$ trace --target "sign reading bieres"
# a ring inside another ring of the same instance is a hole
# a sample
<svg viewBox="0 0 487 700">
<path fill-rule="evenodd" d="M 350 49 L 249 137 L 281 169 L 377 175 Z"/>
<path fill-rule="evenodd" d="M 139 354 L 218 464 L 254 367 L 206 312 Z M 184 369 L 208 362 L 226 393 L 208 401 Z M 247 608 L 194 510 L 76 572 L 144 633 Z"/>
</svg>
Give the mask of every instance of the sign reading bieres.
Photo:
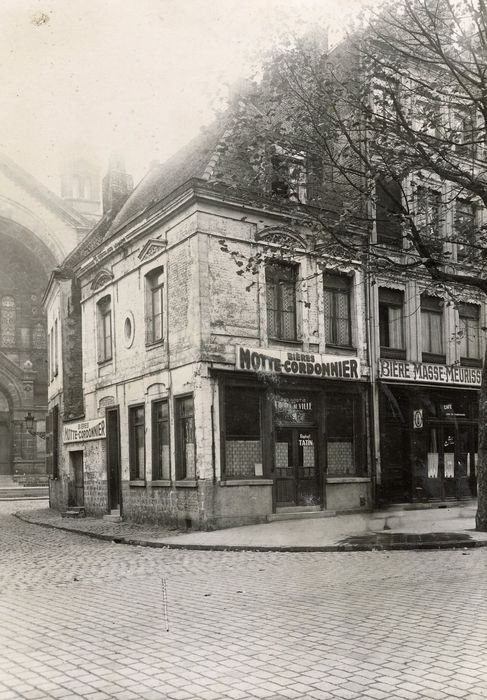
<svg viewBox="0 0 487 700">
<path fill-rule="evenodd" d="M 305 376 L 319 378 L 342 379 L 360 379 L 360 361 L 354 357 L 324 355 L 312 353 L 290 352 L 267 349 L 255 349 L 236 346 L 236 369 L 242 371 L 257 372 L 268 372 L 290 376 Z"/>
<path fill-rule="evenodd" d="M 389 359 L 381 359 L 379 362 L 379 378 L 386 380 L 403 380 L 415 382 L 426 382 L 447 385 L 457 385 L 481 387 L 481 368 L 471 368 L 437 364 L 430 364 Z"/>
<path fill-rule="evenodd" d="M 75 423 L 72 423 L 64 425 L 63 430 L 63 442 L 66 443 L 81 442 L 91 440 L 103 439 L 106 438 L 106 422 L 104 418 Z"/>
</svg>

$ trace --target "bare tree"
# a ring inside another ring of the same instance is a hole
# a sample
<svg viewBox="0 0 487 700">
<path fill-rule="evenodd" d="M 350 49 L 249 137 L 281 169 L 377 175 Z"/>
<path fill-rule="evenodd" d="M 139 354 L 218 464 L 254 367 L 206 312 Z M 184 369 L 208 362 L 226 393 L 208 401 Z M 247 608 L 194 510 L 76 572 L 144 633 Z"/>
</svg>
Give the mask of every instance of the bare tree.
<svg viewBox="0 0 487 700">
<path fill-rule="evenodd" d="M 247 165 L 231 172 L 234 184 L 265 194 L 274 201 L 294 201 L 297 222 L 306 221 L 313 236 L 326 245 L 328 253 L 359 258 L 370 272 L 415 275 L 455 301 L 459 291 L 467 288 L 480 295 L 487 293 L 487 227 L 468 215 L 468 207 L 487 205 L 487 11 L 483 0 L 393 0 L 364 18 L 362 24 L 333 50 L 326 50 L 321 37 L 307 37 L 276 48 L 266 62 L 261 82 L 232 104 L 232 120 L 221 146 L 221 177 L 228 183 L 228 153 Z M 480 394 L 477 529 L 487 531 L 487 357 Z M 445 203 L 462 202 L 466 208 L 458 207 L 454 226 L 445 235 L 442 220 Z M 443 207 L 433 200 L 428 185 L 432 176 L 442 183 Z M 250 259 L 245 266 L 250 271 L 260 260 Z"/>
</svg>

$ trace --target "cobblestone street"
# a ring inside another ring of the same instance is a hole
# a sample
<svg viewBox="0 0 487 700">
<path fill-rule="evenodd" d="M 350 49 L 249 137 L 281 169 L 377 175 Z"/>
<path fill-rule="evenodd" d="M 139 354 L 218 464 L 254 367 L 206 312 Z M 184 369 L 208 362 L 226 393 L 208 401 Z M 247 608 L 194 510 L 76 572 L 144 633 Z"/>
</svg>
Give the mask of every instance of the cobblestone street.
<svg viewBox="0 0 487 700">
<path fill-rule="evenodd" d="M 10 513 L 39 505 L 5 501 L 0 504 L 0 544 L 3 561 L 0 570 L 0 700 L 11 698 L 174 699 L 317 698 L 429 699 L 458 698 L 487 698 L 487 548 L 467 550 L 402 552 L 311 553 L 208 552 L 155 549 L 115 544 L 20 522 Z M 161 579 L 167 580 L 169 628 L 166 632 Z"/>
</svg>

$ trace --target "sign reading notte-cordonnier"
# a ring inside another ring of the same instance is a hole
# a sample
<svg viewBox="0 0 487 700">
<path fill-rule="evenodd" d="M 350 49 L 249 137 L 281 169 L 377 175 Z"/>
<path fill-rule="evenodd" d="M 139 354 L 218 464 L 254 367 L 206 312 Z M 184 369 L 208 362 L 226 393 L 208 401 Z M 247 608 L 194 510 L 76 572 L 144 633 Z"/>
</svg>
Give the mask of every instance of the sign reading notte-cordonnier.
<svg viewBox="0 0 487 700">
<path fill-rule="evenodd" d="M 481 387 L 482 370 L 479 368 L 470 368 L 450 365 L 430 364 L 389 359 L 381 359 L 379 362 L 379 377 L 382 379 L 396 381 L 404 380 L 414 382 L 424 382 L 447 385 L 457 385 Z"/>
<path fill-rule="evenodd" d="M 63 425 L 63 442 L 66 443 L 81 442 L 89 440 L 103 439 L 106 438 L 106 423 L 105 418 L 98 419 Z"/>
<path fill-rule="evenodd" d="M 360 361 L 355 357 L 322 355 L 314 353 L 290 352 L 265 348 L 259 349 L 236 346 L 236 369 L 240 371 L 259 372 L 271 372 L 288 376 L 305 376 L 317 378 L 344 379 L 360 379 Z"/>
</svg>

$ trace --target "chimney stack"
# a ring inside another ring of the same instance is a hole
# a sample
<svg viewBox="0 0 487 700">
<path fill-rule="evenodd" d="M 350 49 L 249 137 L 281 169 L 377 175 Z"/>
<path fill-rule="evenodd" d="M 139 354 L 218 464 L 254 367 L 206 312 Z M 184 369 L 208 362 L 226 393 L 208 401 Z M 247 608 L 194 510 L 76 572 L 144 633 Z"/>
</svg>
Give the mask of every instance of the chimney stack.
<svg viewBox="0 0 487 700">
<path fill-rule="evenodd" d="M 133 178 L 125 172 L 125 166 L 123 158 L 119 154 L 113 153 L 110 157 L 108 171 L 104 178 L 102 183 L 103 197 L 103 214 L 111 213 L 112 217 L 120 210 L 133 188 Z"/>
</svg>

